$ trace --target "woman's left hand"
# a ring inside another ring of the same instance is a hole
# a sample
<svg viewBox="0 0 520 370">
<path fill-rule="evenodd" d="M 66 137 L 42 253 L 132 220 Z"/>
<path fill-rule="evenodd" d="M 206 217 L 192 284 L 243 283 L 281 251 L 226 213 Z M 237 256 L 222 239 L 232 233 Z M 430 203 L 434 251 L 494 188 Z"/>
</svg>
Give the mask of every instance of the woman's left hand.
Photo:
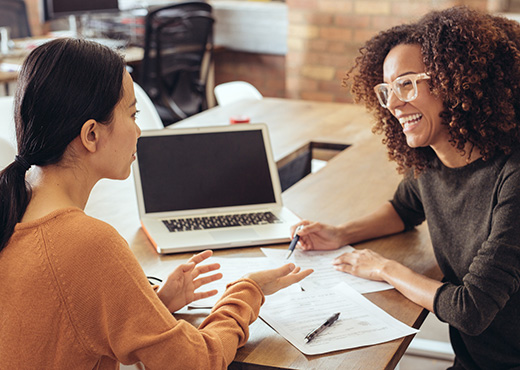
<svg viewBox="0 0 520 370">
<path fill-rule="evenodd" d="M 194 301 L 212 296 L 217 294 L 217 290 L 213 290 L 202 292 L 195 292 L 195 290 L 204 285 L 222 278 L 222 274 L 218 273 L 203 277 L 198 278 L 201 274 L 205 274 L 219 269 L 220 265 L 216 263 L 205 265 L 197 265 L 212 256 L 213 252 L 209 249 L 193 256 L 185 263 L 178 266 L 168 277 L 166 281 L 157 292 L 160 299 L 172 313 L 180 309 L 190 303 Z"/>
<path fill-rule="evenodd" d="M 346 253 L 336 258 L 332 262 L 336 270 L 346 272 L 356 276 L 372 280 L 381 281 L 385 281 L 382 277 L 382 270 L 386 263 L 390 261 L 372 250 L 365 249 L 363 250 L 356 250 L 352 252 Z"/>
</svg>

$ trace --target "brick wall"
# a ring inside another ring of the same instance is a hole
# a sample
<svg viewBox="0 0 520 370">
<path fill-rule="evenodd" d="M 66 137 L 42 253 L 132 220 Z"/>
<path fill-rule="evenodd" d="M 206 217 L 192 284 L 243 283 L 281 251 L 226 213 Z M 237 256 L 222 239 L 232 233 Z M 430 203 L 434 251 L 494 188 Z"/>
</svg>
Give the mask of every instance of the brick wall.
<svg viewBox="0 0 520 370">
<path fill-rule="evenodd" d="M 380 31 L 396 25 L 416 19 L 432 9 L 439 9 L 462 4 L 485 10 L 487 6 L 487 0 L 465 0 L 460 1 L 446 0 L 286 0 L 289 8 L 288 52 L 286 56 L 286 96 L 290 98 L 340 102 L 351 101 L 350 93 L 340 85 L 342 78 L 358 54 L 358 50 L 366 40 Z"/>
<path fill-rule="evenodd" d="M 258 54 L 225 50 L 216 50 L 214 54 L 215 76 L 215 85 L 226 82 L 239 80 L 248 82 L 252 84 L 266 97 L 285 97 L 285 56 L 281 55 L 274 55 Z"/>
<path fill-rule="evenodd" d="M 40 21 L 40 17 L 39 4 L 40 0 L 25 0 L 31 31 L 34 36 L 42 35 L 43 33 L 42 25 Z"/>
</svg>

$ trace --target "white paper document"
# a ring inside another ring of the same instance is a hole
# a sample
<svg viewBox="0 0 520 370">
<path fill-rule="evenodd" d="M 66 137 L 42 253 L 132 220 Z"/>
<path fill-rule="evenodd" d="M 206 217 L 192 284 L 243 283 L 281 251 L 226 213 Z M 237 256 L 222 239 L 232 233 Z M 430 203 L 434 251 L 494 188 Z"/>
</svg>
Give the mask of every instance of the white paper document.
<svg viewBox="0 0 520 370">
<path fill-rule="evenodd" d="M 391 285 L 383 282 L 373 281 L 351 275 L 347 273 L 335 270 L 332 264 L 333 259 L 345 253 L 351 252 L 355 250 L 352 246 L 345 246 L 336 250 L 326 251 L 309 251 L 295 250 L 292 256 L 286 261 L 287 250 L 264 248 L 260 248 L 267 257 L 280 264 L 289 262 L 293 262 L 303 270 L 311 268 L 315 271 L 309 276 L 300 282 L 301 287 L 305 290 L 318 289 L 326 289 L 343 282 L 348 284 L 360 293 L 366 293 L 392 289 Z"/>
<path fill-rule="evenodd" d="M 203 264 L 219 263 L 221 265 L 220 269 L 214 272 L 215 273 L 221 272 L 223 274 L 223 278 L 214 282 L 210 283 L 199 288 L 200 291 L 208 291 L 214 289 L 218 289 L 218 294 L 211 297 L 195 301 L 189 304 L 188 307 L 193 308 L 211 308 L 223 294 L 227 284 L 228 284 L 239 279 L 248 273 L 263 270 L 272 269 L 280 266 L 286 263 L 280 263 L 265 257 L 259 257 L 249 258 L 239 257 L 235 258 L 231 257 L 211 257 L 202 263 Z"/>
<path fill-rule="evenodd" d="M 260 312 L 260 317 L 301 352 L 307 355 L 313 355 L 386 342 L 409 335 L 417 333 L 419 331 L 404 324 L 382 310 L 344 282 L 329 289 L 302 291 L 295 289 L 284 289 L 268 297 Z M 321 325 L 331 316 L 340 311 L 339 319 L 333 324 L 307 343 L 304 337 L 310 332 Z"/>
</svg>

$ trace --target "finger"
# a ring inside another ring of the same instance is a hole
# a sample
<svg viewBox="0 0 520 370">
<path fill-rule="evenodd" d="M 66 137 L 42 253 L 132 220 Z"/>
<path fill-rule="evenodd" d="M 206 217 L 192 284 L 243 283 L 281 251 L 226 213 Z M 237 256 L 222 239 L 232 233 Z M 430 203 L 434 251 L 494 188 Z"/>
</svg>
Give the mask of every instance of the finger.
<svg viewBox="0 0 520 370">
<path fill-rule="evenodd" d="M 314 233 L 322 229 L 323 227 L 322 223 L 316 222 L 307 222 L 303 225 L 305 226 L 299 230 L 298 235 L 300 235 L 300 237 L 308 235 L 312 233 Z"/>
<path fill-rule="evenodd" d="M 287 287 L 302 280 L 306 277 L 310 275 L 314 270 L 310 269 L 307 269 L 295 274 L 290 274 L 279 279 L 280 286 L 283 288 Z"/>
<path fill-rule="evenodd" d="M 199 253 L 192 256 L 188 261 L 189 262 L 193 262 L 196 264 L 198 264 L 203 261 L 207 259 L 213 255 L 213 251 L 211 250 L 206 250 L 204 251 Z"/>
<path fill-rule="evenodd" d="M 183 273 L 187 273 L 193 271 L 193 270 L 195 267 L 195 263 L 191 262 L 187 262 L 189 263 L 185 263 L 179 266 L 181 267 Z"/>
<path fill-rule="evenodd" d="M 339 265 L 334 265 L 333 268 L 338 271 L 344 272 L 352 274 L 352 265 L 348 264 L 337 264 Z"/>
<path fill-rule="evenodd" d="M 352 264 L 344 264 L 340 265 L 337 265 L 333 266 L 337 271 L 341 271 L 356 276 L 360 276 L 373 280 L 373 279 L 367 276 L 366 275 L 362 276 L 363 272 L 364 271 L 359 268 L 359 266 Z"/>
<path fill-rule="evenodd" d="M 300 235 L 300 231 L 306 227 L 307 225 L 311 224 L 311 221 L 306 220 L 302 220 L 302 221 L 292 226 L 291 226 L 290 230 L 291 234 L 291 238 L 293 238 L 297 232 L 298 235 Z M 298 230 L 298 232 L 295 231 Z"/>
<path fill-rule="evenodd" d="M 204 277 L 194 280 L 193 282 L 195 289 L 199 288 L 200 286 L 208 284 L 214 281 L 216 281 L 222 278 L 223 276 L 223 274 L 222 273 L 219 273 Z"/>
<path fill-rule="evenodd" d="M 350 252 L 352 253 L 345 253 L 333 259 L 332 263 L 333 265 L 348 264 L 352 264 L 354 259 L 356 258 L 355 252 Z"/>
<path fill-rule="evenodd" d="M 297 278 L 301 280 L 302 279 L 308 276 L 315 271 L 312 269 L 306 269 L 301 271 L 296 274 L 295 274 Z"/>
<path fill-rule="evenodd" d="M 309 243 L 307 237 L 300 237 L 299 241 L 296 247 L 299 249 L 304 250 L 312 250 L 312 244 Z"/>
<path fill-rule="evenodd" d="M 250 275 L 255 275 L 258 273 L 260 273 L 265 276 L 269 276 L 271 280 L 275 280 L 281 277 L 285 276 L 289 274 L 294 270 L 295 266 L 293 263 L 289 263 L 280 267 L 273 269 L 259 271 L 246 274 L 245 277 L 247 277 Z"/>
<path fill-rule="evenodd" d="M 276 279 L 286 276 L 292 272 L 296 267 L 293 263 L 289 263 L 275 269 L 269 270 L 268 270 L 270 274 L 273 278 L 273 280 Z"/>
<path fill-rule="evenodd" d="M 216 295 L 218 292 L 218 290 L 214 289 L 213 290 L 202 292 L 200 292 L 194 293 L 194 296 L 193 301 L 194 301 L 210 297 Z"/>
<path fill-rule="evenodd" d="M 198 267 L 194 270 L 194 274 L 193 278 L 195 278 L 201 274 L 209 273 L 209 272 L 218 270 L 222 266 L 218 263 L 214 263 L 212 264 L 197 266 Z"/>
<path fill-rule="evenodd" d="M 290 227 L 290 231 L 291 237 L 294 237 L 295 230 L 301 225 L 303 224 L 303 221 L 302 221 L 295 224 Z"/>
</svg>

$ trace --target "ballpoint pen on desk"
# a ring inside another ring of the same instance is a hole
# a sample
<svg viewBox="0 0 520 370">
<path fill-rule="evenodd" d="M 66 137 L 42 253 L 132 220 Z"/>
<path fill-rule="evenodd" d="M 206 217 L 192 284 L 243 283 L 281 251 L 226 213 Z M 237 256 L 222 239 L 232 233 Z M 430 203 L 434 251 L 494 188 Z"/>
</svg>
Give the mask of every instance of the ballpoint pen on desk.
<svg viewBox="0 0 520 370">
<path fill-rule="evenodd" d="M 340 313 L 336 313 L 329 318 L 321 325 L 315 329 L 313 330 L 305 336 L 306 343 L 308 343 L 323 331 L 327 328 L 329 327 L 337 321 L 340 315 Z"/>
<path fill-rule="evenodd" d="M 292 254 L 293 253 L 297 243 L 298 243 L 299 239 L 299 235 L 296 233 L 303 228 L 303 225 L 301 225 L 297 227 L 295 231 L 295 234 L 289 246 L 288 253 L 286 259 L 289 259 Z"/>
</svg>

